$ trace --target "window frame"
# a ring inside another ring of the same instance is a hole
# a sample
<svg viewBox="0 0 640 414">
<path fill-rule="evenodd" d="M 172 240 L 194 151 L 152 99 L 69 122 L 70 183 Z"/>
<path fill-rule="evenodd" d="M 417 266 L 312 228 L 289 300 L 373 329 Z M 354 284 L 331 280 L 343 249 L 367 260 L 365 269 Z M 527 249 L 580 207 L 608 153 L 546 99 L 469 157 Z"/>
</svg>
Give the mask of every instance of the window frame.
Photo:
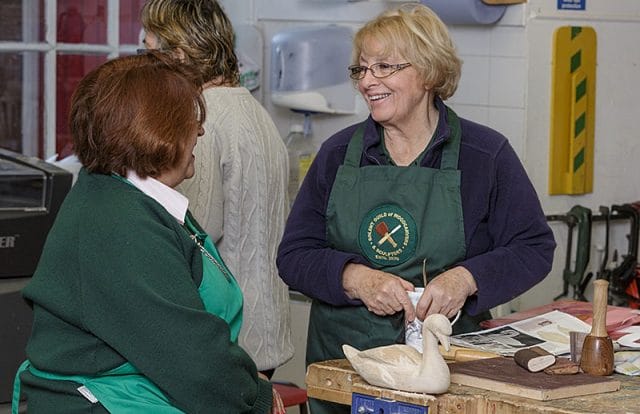
<svg viewBox="0 0 640 414">
<path fill-rule="evenodd" d="M 21 126 L 21 137 L 22 153 L 31 156 L 40 156 L 44 159 L 48 159 L 56 155 L 56 100 L 57 88 L 56 81 L 57 73 L 56 60 L 59 53 L 88 55 L 93 54 L 106 55 L 108 60 L 126 54 L 135 54 L 137 49 L 141 47 L 140 39 L 137 44 L 120 44 L 120 0 L 106 0 L 106 44 L 74 43 L 57 42 L 57 20 L 58 0 L 43 0 L 44 7 L 43 14 L 45 32 L 43 41 L 33 40 L 37 35 L 40 22 L 38 18 L 39 0 L 22 0 L 22 11 L 23 21 L 21 41 L 0 41 L 0 52 L 38 52 L 44 54 L 42 73 L 43 100 L 42 149 L 38 141 L 38 122 L 32 122 L 34 110 L 33 103 L 38 101 L 38 61 L 40 57 L 38 54 L 23 54 Z"/>
</svg>

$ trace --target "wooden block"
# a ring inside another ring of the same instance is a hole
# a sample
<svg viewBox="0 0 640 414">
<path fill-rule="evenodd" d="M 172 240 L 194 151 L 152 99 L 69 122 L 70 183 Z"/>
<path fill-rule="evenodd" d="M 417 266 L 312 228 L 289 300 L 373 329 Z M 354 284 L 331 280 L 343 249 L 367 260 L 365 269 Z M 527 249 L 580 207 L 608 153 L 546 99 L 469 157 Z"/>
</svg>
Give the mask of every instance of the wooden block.
<svg viewBox="0 0 640 414">
<path fill-rule="evenodd" d="M 309 397 L 346 404 L 350 405 L 353 381 L 356 376 L 363 381 L 353 369 L 350 364 L 345 358 L 339 360 L 330 360 L 312 364 L 308 366 L 305 381 L 307 388 L 307 393 Z"/>
<path fill-rule="evenodd" d="M 552 375 L 568 375 L 579 374 L 580 370 L 579 364 L 576 363 L 566 358 L 556 358 L 556 362 L 551 366 L 544 369 L 544 373 Z"/>
<path fill-rule="evenodd" d="M 554 364 L 556 360 L 555 356 L 547 351 L 537 346 L 519 350 L 514 353 L 514 361 L 520 366 L 531 372 L 539 372 Z"/>
<path fill-rule="evenodd" d="M 547 375 L 542 372 L 532 373 L 522 369 L 512 359 L 502 357 L 450 364 L 452 383 L 458 384 L 544 401 L 577 396 L 610 392 L 619 390 L 621 385 L 620 381 L 610 378 L 579 374 L 569 376 L 563 375 Z"/>
</svg>

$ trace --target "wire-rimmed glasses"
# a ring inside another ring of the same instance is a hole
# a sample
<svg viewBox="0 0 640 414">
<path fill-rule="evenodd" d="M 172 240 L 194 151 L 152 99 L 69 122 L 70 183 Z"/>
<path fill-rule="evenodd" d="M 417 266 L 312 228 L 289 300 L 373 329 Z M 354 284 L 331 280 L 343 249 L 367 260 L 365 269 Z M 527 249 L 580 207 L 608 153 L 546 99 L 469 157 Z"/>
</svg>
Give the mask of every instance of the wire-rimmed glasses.
<svg viewBox="0 0 640 414">
<path fill-rule="evenodd" d="M 375 78 L 385 78 L 407 67 L 411 66 L 411 63 L 392 64 L 381 62 L 370 66 L 354 65 L 348 67 L 349 75 L 351 79 L 355 80 L 359 80 L 364 78 L 369 69 Z"/>
</svg>

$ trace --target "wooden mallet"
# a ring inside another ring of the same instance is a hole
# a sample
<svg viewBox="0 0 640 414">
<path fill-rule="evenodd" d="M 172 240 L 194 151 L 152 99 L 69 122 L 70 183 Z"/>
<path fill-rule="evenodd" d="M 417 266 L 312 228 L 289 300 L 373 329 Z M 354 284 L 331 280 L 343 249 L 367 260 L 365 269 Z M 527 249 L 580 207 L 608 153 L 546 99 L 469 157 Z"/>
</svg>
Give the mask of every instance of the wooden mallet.
<svg viewBox="0 0 640 414">
<path fill-rule="evenodd" d="M 606 327 L 607 300 L 608 292 L 608 281 L 601 279 L 594 281 L 593 320 L 591 332 L 585 338 L 581 351 L 580 368 L 586 373 L 593 375 L 605 376 L 613 374 L 614 364 L 614 358 L 613 343 L 607 332 Z"/>
</svg>

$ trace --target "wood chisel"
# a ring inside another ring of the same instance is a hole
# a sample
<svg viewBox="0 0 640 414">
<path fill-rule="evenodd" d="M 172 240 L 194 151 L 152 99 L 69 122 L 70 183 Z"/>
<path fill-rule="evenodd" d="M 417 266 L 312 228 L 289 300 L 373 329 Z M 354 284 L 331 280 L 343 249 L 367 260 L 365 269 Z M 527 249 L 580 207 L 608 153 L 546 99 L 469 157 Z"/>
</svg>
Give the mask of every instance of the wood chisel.
<svg viewBox="0 0 640 414">
<path fill-rule="evenodd" d="M 455 346 L 453 344 L 448 351 L 444 349 L 444 347 L 440 345 L 439 350 L 444 359 L 448 361 L 461 362 L 483 359 L 499 357 L 500 355 L 490 352 L 479 350 Z"/>
</svg>

